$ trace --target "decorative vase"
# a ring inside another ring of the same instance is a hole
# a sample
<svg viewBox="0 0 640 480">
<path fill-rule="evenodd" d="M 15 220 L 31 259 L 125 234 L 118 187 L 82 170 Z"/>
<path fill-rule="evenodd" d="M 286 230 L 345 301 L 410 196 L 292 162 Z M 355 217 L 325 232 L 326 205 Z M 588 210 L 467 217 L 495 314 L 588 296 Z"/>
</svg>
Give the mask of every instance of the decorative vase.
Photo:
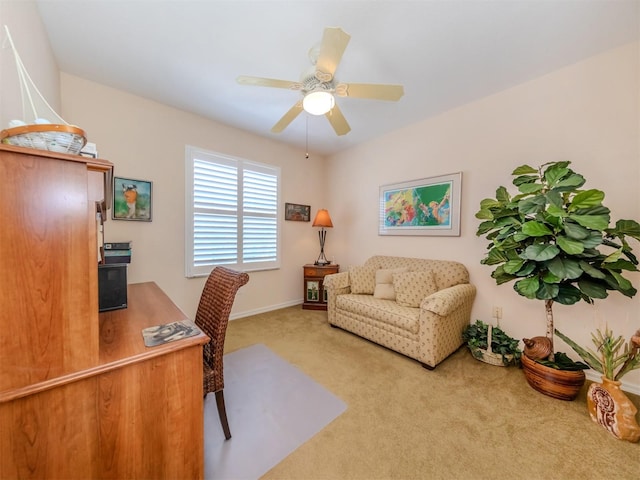
<svg viewBox="0 0 640 480">
<path fill-rule="evenodd" d="M 602 376 L 602 384 L 596 383 L 592 383 L 589 387 L 587 394 L 587 404 L 589 413 L 592 420 L 601 425 L 608 431 L 618 439 L 637 443 L 640 439 L 640 427 L 636 420 L 637 409 L 634 405 L 620 388 L 621 382 L 612 380 Z"/>
<path fill-rule="evenodd" d="M 584 371 L 580 370 L 575 371 L 571 370 L 560 370 L 543 365 L 523 354 L 521 357 L 521 362 L 526 379 L 530 386 L 539 392 L 557 399 L 571 401 L 577 397 L 586 379 Z"/>
</svg>

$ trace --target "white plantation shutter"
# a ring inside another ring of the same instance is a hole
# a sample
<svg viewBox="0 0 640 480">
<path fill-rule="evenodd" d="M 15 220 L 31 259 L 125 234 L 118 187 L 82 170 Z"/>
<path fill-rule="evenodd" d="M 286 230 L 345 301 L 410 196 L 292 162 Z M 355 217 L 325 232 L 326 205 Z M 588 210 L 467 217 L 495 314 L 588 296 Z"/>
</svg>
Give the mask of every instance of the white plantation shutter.
<svg viewBox="0 0 640 480">
<path fill-rule="evenodd" d="M 278 218 L 279 168 L 235 158 L 187 146 L 186 155 L 186 194 L 186 277 L 207 275 L 216 264 L 245 271 L 279 268 Z"/>
</svg>

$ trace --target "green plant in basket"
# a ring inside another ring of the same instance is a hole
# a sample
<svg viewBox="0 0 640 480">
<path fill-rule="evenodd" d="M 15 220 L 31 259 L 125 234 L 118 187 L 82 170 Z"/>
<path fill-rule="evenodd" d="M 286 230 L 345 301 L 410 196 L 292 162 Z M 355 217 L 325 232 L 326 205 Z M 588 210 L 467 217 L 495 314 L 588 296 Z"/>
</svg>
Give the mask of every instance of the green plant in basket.
<svg viewBox="0 0 640 480">
<path fill-rule="evenodd" d="M 521 353 L 518 340 L 511 337 L 498 327 L 491 327 L 491 347 L 490 352 L 500 356 L 504 365 L 518 364 L 520 359 Z M 474 357 L 483 360 L 486 356 L 489 349 L 488 341 L 489 333 L 489 325 L 480 320 L 476 320 L 475 324 L 470 324 L 464 331 L 462 335 Z"/>
</svg>

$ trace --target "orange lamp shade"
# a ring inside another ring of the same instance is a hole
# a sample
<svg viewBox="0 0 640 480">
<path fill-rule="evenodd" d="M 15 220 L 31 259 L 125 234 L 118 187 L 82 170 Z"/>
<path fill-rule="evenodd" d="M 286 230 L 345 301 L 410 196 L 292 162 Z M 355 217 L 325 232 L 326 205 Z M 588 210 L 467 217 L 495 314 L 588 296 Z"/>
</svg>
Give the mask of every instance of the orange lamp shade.
<svg viewBox="0 0 640 480">
<path fill-rule="evenodd" d="M 324 209 L 319 209 L 314 219 L 312 226 L 315 227 L 333 227 L 333 226 L 328 210 Z"/>
</svg>

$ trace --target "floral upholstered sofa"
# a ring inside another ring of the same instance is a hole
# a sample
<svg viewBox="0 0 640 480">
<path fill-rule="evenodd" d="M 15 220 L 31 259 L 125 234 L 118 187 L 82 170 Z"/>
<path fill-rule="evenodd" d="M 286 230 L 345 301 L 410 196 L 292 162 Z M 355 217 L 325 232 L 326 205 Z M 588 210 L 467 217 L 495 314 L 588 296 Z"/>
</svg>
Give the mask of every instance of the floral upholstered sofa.
<svg viewBox="0 0 640 480">
<path fill-rule="evenodd" d="M 328 310 L 328 320 L 331 325 L 351 332 L 419 361 L 425 368 L 432 369 L 460 347 L 463 343 L 462 332 L 470 322 L 471 309 L 476 293 L 475 287 L 469 283 L 469 275 L 465 266 L 458 262 L 393 256 L 372 256 L 361 266 L 352 266 L 345 272 L 329 275 L 324 278 L 324 287 L 327 293 Z"/>
</svg>

